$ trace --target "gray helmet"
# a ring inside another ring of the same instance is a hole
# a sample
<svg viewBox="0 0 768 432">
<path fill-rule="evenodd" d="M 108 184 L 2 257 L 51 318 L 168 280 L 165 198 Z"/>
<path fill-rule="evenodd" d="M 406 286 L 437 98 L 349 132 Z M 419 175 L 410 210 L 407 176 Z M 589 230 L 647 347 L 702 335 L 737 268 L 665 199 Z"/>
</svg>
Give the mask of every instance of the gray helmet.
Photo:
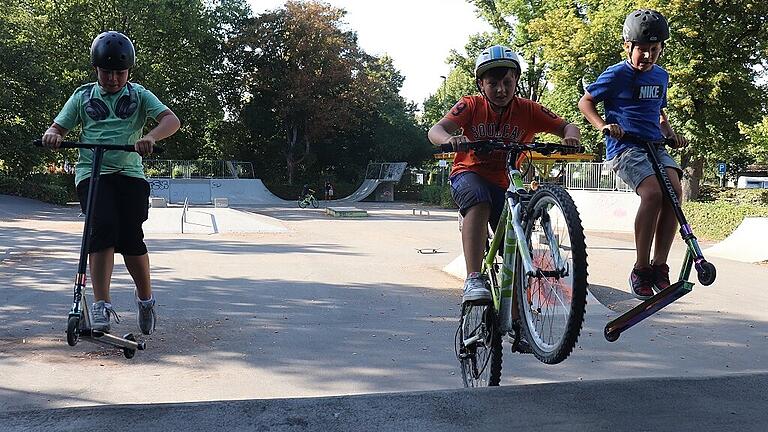
<svg viewBox="0 0 768 432">
<path fill-rule="evenodd" d="M 508 67 L 516 70 L 516 72 L 519 76 L 521 70 L 520 59 L 517 53 L 508 47 L 500 45 L 494 45 L 483 50 L 477 58 L 475 66 L 475 78 L 478 79 L 487 71 L 496 67 Z"/>
<path fill-rule="evenodd" d="M 669 37 L 669 27 L 667 21 L 663 15 L 656 11 L 648 9 L 639 9 L 628 14 L 624 22 L 623 29 L 623 37 L 624 41 L 636 43 L 642 43 L 665 42 Z"/>
<path fill-rule="evenodd" d="M 93 40 L 90 51 L 91 63 L 94 66 L 109 70 L 122 70 L 129 69 L 135 66 L 136 59 L 134 46 L 130 39 L 120 32 L 112 31 L 108 31 L 100 34 Z"/>
</svg>

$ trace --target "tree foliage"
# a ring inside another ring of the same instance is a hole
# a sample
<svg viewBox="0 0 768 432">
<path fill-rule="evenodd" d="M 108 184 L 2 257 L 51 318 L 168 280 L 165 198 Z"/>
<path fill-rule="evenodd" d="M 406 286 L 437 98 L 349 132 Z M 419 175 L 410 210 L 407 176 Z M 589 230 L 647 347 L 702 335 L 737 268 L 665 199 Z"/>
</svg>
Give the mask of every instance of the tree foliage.
<svg viewBox="0 0 768 432">
<path fill-rule="evenodd" d="M 692 145 L 681 153 L 682 166 L 687 169 L 687 179 L 696 183 L 701 176 L 701 168 L 706 162 L 728 161 L 737 168 L 765 155 L 763 136 L 767 95 L 765 68 L 768 51 L 768 3 L 758 0 L 735 2 L 724 0 L 651 0 L 641 4 L 631 0 L 584 0 L 575 2 L 562 0 L 467 0 L 494 29 L 494 34 L 483 35 L 481 40 L 507 42 L 521 52 L 530 65 L 521 85 L 527 98 L 538 99 L 562 116 L 581 125 L 585 144 L 602 155 L 601 139 L 578 111 L 577 102 L 583 93 L 585 83 L 591 82 L 607 67 L 624 59 L 621 36 L 623 20 L 629 12 L 640 7 L 657 9 L 669 19 L 671 35 L 659 64 L 671 73 L 667 112 L 676 131 L 687 134 Z M 425 105 L 425 119 L 434 120 L 434 113 L 446 107 L 440 95 L 446 92 L 451 81 L 447 81 Z M 465 73 L 460 63 L 451 55 L 455 68 L 451 75 Z M 471 56 L 471 46 L 467 45 L 468 60 Z"/>
<path fill-rule="evenodd" d="M 423 128 L 415 123 L 415 106 L 398 95 L 404 80 L 389 58 L 369 56 L 358 46 L 356 33 L 344 29 L 344 11 L 320 2 L 289 1 L 281 8 L 254 16 L 244 0 L 23 0 L 0 0 L 0 77 L 5 85 L 0 90 L 4 103 L 0 108 L 0 172 L 18 177 L 26 175 L 50 158 L 63 157 L 58 153 L 30 150 L 29 141 L 42 133 L 77 86 L 96 79 L 89 62 L 89 47 L 94 36 L 104 30 L 120 30 L 132 39 L 137 49 L 137 63 L 129 78 L 149 88 L 181 118 L 183 128 L 165 142 L 168 159 L 237 158 L 254 161 L 259 176 L 292 181 L 296 173 L 306 179 L 332 175 L 348 182 L 360 176 L 369 160 L 405 160 L 417 164 L 426 157 L 428 148 Z"/>
</svg>

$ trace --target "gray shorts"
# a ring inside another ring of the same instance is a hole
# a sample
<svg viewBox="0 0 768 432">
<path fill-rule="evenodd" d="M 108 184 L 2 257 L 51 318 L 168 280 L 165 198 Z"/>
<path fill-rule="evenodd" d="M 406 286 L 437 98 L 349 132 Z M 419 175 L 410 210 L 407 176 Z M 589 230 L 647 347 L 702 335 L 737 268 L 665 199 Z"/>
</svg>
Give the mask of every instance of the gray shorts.
<svg viewBox="0 0 768 432">
<path fill-rule="evenodd" d="M 635 191 L 642 181 L 648 177 L 655 175 L 652 165 L 644 149 L 636 146 L 632 146 L 609 161 L 614 172 Z M 657 146 L 657 156 L 662 164 L 666 167 L 674 168 L 681 178 L 683 172 L 679 166 L 663 146 Z"/>
</svg>

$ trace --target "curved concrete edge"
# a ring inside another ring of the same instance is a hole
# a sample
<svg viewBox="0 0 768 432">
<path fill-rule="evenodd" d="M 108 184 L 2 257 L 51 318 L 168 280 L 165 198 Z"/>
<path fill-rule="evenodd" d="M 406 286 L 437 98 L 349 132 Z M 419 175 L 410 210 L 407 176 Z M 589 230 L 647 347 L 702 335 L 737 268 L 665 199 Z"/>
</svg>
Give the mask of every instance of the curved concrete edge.
<svg viewBox="0 0 768 432">
<path fill-rule="evenodd" d="M 705 256 L 710 255 L 742 262 L 755 263 L 764 261 L 768 261 L 768 247 L 764 246 L 768 243 L 768 218 L 764 217 L 749 217 L 744 219 L 734 232 L 730 234 L 727 238 L 713 246 L 703 251 Z"/>
<path fill-rule="evenodd" d="M 759 374 L 693 378 L 659 378 L 556 383 L 487 388 L 309 398 L 247 400 L 162 404 L 99 406 L 0 413 L 0 427 L 4 431 L 70 431 L 96 427 L 120 430 L 162 431 L 229 431 L 252 430 L 287 431 L 454 431 L 473 430 L 572 431 L 628 431 L 632 430 L 692 432 L 732 430 L 745 431 L 764 431 L 768 420 L 768 412 L 764 409 L 768 375 L 764 372 Z M 498 410 L 489 415 L 490 407 Z"/>
<path fill-rule="evenodd" d="M 149 208 L 149 219 L 144 222 L 143 228 L 145 233 L 165 234 L 172 233 L 181 233 L 183 228 L 185 233 L 194 234 L 245 233 L 280 233 L 289 231 L 282 222 L 275 218 L 255 213 L 229 208 L 203 208 L 191 207 L 187 209 L 185 221 L 181 222 L 184 209 L 179 207 L 171 207 L 169 208 Z"/>
</svg>

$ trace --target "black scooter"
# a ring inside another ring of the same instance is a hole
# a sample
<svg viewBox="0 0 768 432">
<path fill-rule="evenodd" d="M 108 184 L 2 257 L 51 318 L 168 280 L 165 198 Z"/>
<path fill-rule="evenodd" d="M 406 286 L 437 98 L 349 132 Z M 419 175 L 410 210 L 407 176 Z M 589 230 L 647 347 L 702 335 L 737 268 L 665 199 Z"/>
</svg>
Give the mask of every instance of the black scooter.
<svg viewBox="0 0 768 432">
<path fill-rule="evenodd" d="M 94 206 L 99 182 L 102 159 L 105 151 L 120 151 L 135 152 L 135 147 L 131 145 L 91 144 L 68 141 L 62 141 L 60 148 L 80 148 L 94 150 L 92 171 L 85 212 L 85 221 L 82 238 L 78 268 L 73 290 L 74 296 L 72 308 L 69 313 L 66 332 L 68 346 L 75 346 L 80 339 L 103 346 L 122 348 L 124 356 L 129 359 L 133 358 L 137 350 L 145 350 L 145 343 L 137 340 L 133 333 L 125 334 L 122 338 L 109 333 L 93 330 L 91 326 L 91 322 L 85 290 L 87 275 L 88 252 L 92 230 L 92 214 L 91 210 Z M 43 147 L 42 140 L 32 141 L 35 146 Z M 162 153 L 163 149 L 154 146 L 153 153 Z"/>
</svg>

